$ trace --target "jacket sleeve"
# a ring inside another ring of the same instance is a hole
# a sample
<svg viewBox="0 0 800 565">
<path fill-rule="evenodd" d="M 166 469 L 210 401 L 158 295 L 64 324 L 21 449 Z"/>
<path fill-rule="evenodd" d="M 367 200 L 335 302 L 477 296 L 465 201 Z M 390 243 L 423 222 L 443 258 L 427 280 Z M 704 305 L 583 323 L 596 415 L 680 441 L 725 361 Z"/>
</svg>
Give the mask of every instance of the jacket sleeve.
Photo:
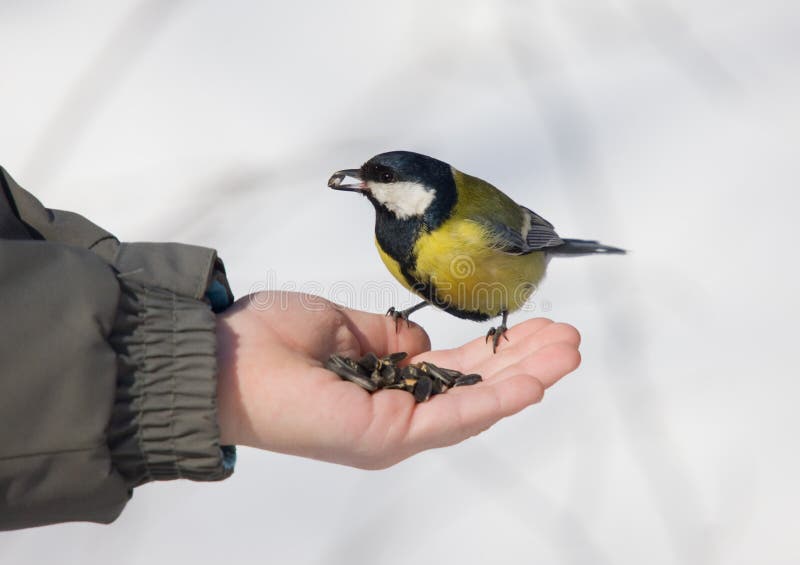
<svg viewBox="0 0 800 565">
<path fill-rule="evenodd" d="M 46 209 L 0 168 L 0 355 L 0 531 L 67 521 L 111 522 L 120 514 L 134 487 L 150 481 L 175 479 L 220 480 L 232 473 L 235 450 L 219 445 L 215 399 L 216 389 L 215 312 L 232 300 L 221 263 L 212 249 L 171 243 L 120 243 L 112 235 L 76 214 Z"/>
</svg>

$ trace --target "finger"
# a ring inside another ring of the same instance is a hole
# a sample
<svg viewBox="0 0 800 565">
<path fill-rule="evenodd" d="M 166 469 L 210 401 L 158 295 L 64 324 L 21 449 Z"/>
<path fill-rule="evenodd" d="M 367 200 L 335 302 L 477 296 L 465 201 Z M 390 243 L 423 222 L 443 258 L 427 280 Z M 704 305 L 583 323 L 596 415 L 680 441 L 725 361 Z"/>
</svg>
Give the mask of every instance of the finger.
<svg viewBox="0 0 800 565">
<path fill-rule="evenodd" d="M 491 380 L 498 373 L 508 374 L 510 368 L 516 366 L 525 358 L 542 348 L 552 343 L 564 343 L 573 344 L 576 348 L 580 342 L 580 335 L 575 328 L 567 324 L 557 323 L 544 319 L 537 319 L 523 323 L 508 332 L 514 331 L 512 341 L 502 344 L 494 354 L 490 347 L 479 343 L 476 348 L 473 342 L 453 350 L 425 353 L 421 358 L 446 367 L 457 368 L 463 372 L 481 374 L 485 380 Z M 462 350 L 465 354 L 461 355 Z"/>
<path fill-rule="evenodd" d="M 545 328 L 537 334 L 537 339 L 541 340 L 542 344 L 561 342 L 570 343 L 577 347 L 581 344 L 581 337 L 579 331 L 573 326 L 569 324 L 561 322 L 556 322 Z"/>
<path fill-rule="evenodd" d="M 497 353 L 488 357 L 482 362 L 473 367 L 468 367 L 469 371 L 489 376 L 505 370 L 508 375 L 508 367 L 515 365 L 544 348 L 555 343 L 564 343 L 577 349 L 580 343 L 580 335 L 574 327 L 568 324 L 560 323 L 552 323 L 521 337 L 517 337 L 511 344 L 502 344 Z"/>
<path fill-rule="evenodd" d="M 477 338 L 457 348 L 447 350 L 433 351 L 425 354 L 424 358 L 434 363 L 465 372 L 469 371 L 494 358 L 502 363 L 510 364 L 518 359 L 519 350 L 515 348 L 515 344 L 526 343 L 528 338 L 550 325 L 554 322 L 545 318 L 534 318 L 523 322 L 514 326 L 507 331 L 508 341 L 503 340 L 497 352 L 493 353 L 491 345 L 486 343 L 485 337 Z M 508 355 L 515 352 L 514 358 Z"/>
<path fill-rule="evenodd" d="M 411 421 L 408 434 L 408 442 L 415 451 L 454 444 L 483 431 L 501 419 L 516 413 L 528 406 L 541 400 L 544 392 L 543 384 L 529 375 L 519 374 L 495 383 L 483 383 L 469 387 L 454 389 L 446 394 L 438 396 L 426 403 L 418 406 Z"/>
<path fill-rule="evenodd" d="M 500 381 L 511 376 L 522 374 L 535 378 L 542 383 L 545 388 L 549 388 L 564 376 L 575 370 L 580 365 L 581 357 L 577 348 L 573 343 L 557 342 L 546 345 L 534 353 L 525 357 L 512 365 L 503 368 L 489 377 L 493 382 Z"/>
<path fill-rule="evenodd" d="M 402 321 L 397 325 L 394 319 L 384 315 L 369 313 L 357 310 L 343 309 L 348 321 L 348 328 L 357 338 L 361 347 L 361 354 L 372 352 L 380 356 L 399 351 L 405 351 L 412 357 L 430 349 L 430 339 L 422 327 L 415 323 L 407 324 Z"/>
</svg>

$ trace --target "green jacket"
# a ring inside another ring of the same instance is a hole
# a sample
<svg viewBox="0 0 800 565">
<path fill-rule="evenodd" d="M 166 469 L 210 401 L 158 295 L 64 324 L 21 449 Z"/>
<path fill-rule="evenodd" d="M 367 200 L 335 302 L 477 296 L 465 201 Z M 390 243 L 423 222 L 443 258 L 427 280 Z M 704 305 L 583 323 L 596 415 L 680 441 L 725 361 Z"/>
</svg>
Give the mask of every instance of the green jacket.
<svg viewBox="0 0 800 565">
<path fill-rule="evenodd" d="M 0 167 L 0 531 L 67 521 L 111 522 L 120 514 L 134 487 L 150 481 L 183 478 L 206 481 L 224 479 L 233 471 L 234 448 L 220 446 L 215 404 L 216 386 L 215 314 L 233 299 L 215 250 L 173 243 L 120 243 L 114 236 L 75 213 L 46 209 Z"/>
</svg>

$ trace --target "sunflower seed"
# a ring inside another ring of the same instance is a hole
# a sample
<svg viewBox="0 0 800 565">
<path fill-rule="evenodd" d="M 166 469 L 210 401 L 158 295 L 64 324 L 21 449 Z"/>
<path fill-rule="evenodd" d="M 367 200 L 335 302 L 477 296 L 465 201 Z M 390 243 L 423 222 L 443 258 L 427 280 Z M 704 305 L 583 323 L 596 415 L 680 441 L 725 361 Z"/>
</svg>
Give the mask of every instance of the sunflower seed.
<svg viewBox="0 0 800 565">
<path fill-rule="evenodd" d="M 422 362 L 419 367 L 422 372 L 429 375 L 434 379 L 449 387 L 451 387 L 455 381 L 455 377 L 442 370 L 440 367 L 428 362 Z M 460 372 L 457 376 L 461 376 Z"/>
<path fill-rule="evenodd" d="M 433 387 L 433 382 L 430 377 L 421 374 L 414 387 L 413 392 L 416 402 L 423 402 L 429 399 L 432 393 Z"/>
<path fill-rule="evenodd" d="M 432 389 L 431 396 L 433 396 L 445 392 L 448 388 L 442 381 L 434 379 L 430 379 L 432 380 Z"/>
<path fill-rule="evenodd" d="M 370 352 L 356 360 L 340 355 L 331 355 L 324 365 L 341 378 L 352 382 L 371 392 L 384 388 L 389 389 L 404 390 L 414 395 L 416 402 L 424 402 L 432 396 L 446 392 L 450 387 L 472 385 L 482 380 L 480 375 L 474 374 L 465 375 L 456 370 L 443 368 L 427 361 L 398 367 L 397 363 L 407 358 L 406 352 L 398 352 L 380 357 Z"/>
<path fill-rule="evenodd" d="M 369 379 L 351 367 L 349 363 L 344 362 L 340 356 L 332 356 L 325 365 L 328 369 L 332 371 L 342 378 L 357 384 L 366 390 L 373 392 L 379 387 Z"/>
<path fill-rule="evenodd" d="M 387 361 L 391 363 L 396 363 L 403 360 L 408 356 L 408 352 L 396 352 L 385 356 L 380 359 Z"/>
<path fill-rule="evenodd" d="M 359 359 L 357 363 L 367 374 L 371 373 L 379 366 L 380 362 L 379 358 L 373 353 L 369 352 L 360 359 Z"/>
<path fill-rule="evenodd" d="M 457 378 L 455 380 L 453 387 L 473 385 L 482 381 L 482 377 L 477 374 L 468 374 Z"/>
</svg>

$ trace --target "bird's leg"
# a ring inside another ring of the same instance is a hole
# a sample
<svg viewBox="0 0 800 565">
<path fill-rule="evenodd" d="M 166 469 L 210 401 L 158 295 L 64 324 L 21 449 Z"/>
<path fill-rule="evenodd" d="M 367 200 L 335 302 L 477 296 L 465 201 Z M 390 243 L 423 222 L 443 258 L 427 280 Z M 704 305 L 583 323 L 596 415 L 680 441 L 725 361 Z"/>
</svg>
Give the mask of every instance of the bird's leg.
<svg viewBox="0 0 800 565">
<path fill-rule="evenodd" d="M 390 316 L 394 319 L 396 326 L 396 331 L 399 331 L 400 320 L 405 320 L 410 327 L 410 323 L 408 318 L 410 314 L 428 305 L 430 303 L 424 301 L 413 306 L 403 310 L 398 310 L 394 307 L 390 307 L 385 315 Z"/>
<path fill-rule="evenodd" d="M 510 341 L 506 335 L 508 329 L 507 326 L 508 311 L 504 310 L 502 313 L 502 321 L 499 326 L 490 328 L 486 335 L 486 342 L 488 343 L 490 337 L 492 337 L 493 347 L 493 353 L 497 353 L 496 352 L 501 335 L 507 341 Z"/>
</svg>

